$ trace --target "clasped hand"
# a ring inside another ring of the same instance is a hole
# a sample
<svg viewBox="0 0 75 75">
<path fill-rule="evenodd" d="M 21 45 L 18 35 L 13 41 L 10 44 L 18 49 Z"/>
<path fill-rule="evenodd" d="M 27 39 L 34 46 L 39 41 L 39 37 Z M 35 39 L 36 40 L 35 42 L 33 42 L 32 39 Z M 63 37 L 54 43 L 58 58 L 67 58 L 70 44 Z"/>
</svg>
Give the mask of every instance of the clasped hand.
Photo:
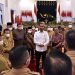
<svg viewBox="0 0 75 75">
<path fill-rule="evenodd" d="M 38 46 L 43 47 L 45 46 L 42 44 Z"/>
</svg>

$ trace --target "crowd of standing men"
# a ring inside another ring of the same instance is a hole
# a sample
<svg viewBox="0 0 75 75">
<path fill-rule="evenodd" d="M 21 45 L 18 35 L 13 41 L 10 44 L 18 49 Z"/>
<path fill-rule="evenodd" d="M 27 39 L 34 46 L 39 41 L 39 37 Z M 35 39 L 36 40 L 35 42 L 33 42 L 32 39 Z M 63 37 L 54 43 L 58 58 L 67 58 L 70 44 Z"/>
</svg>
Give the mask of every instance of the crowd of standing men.
<svg viewBox="0 0 75 75">
<path fill-rule="evenodd" d="M 67 52 L 66 51 L 66 49 L 63 50 L 65 51 L 63 51 L 62 47 L 63 49 L 64 39 L 64 35 L 66 32 L 67 31 L 73 29 L 71 28 L 70 28 L 65 31 L 65 30 L 64 28 L 60 26 L 56 27 L 53 28 L 49 26 L 50 27 L 47 27 L 46 31 L 45 28 L 45 23 L 43 22 L 41 22 L 39 23 L 37 28 L 34 27 L 26 29 L 23 28 L 22 24 L 17 24 L 17 29 L 14 29 L 12 25 L 12 23 L 7 23 L 7 27 L 3 30 L 2 31 L 0 34 L 0 54 L 1 54 L 6 57 L 7 61 L 8 60 L 9 53 L 12 48 L 15 47 L 15 48 L 22 45 L 25 46 L 28 51 L 30 56 L 31 56 L 31 62 L 34 63 L 34 57 L 36 60 L 36 71 L 39 72 L 40 60 L 41 58 L 42 60 L 42 69 L 45 61 L 46 55 L 51 49 L 56 49 L 60 51 L 61 52 Z M 11 67 L 11 65 L 9 61 L 6 62 L 9 64 L 6 66 L 10 66 L 6 69 L 10 69 L 8 68 Z"/>
</svg>

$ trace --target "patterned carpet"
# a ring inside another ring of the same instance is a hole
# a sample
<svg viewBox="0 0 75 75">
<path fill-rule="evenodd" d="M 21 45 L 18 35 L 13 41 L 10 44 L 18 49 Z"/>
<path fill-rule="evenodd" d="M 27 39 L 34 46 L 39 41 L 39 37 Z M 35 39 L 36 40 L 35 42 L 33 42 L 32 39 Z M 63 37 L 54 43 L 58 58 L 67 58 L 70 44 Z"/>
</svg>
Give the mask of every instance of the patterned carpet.
<svg viewBox="0 0 75 75">
<path fill-rule="evenodd" d="M 31 71 L 36 71 L 36 59 L 33 60 L 35 61 L 31 61 L 29 67 Z M 42 64 L 41 65 L 42 62 L 40 60 L 40 74 L 43 75 L 41 66 Z"/>
</svg>

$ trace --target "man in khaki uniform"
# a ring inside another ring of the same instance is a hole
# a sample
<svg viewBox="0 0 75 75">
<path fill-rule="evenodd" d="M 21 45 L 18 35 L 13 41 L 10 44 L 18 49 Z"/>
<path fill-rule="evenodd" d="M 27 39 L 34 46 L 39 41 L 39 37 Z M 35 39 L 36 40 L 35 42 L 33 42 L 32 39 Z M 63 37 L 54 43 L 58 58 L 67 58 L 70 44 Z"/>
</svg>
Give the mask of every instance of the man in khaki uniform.
<svg viewBox="0 0 75 75">
<path fill-rule="evenodd" d="M 72 75 L 75 75 L 75 30 L 71 30 L 67 32 L 65 36 L 65 47 L 67 51 L 66 53 L 70 58 L 72 62 Z"/>
<path fill-rule="evenodd" d="M 9 70 L 10 68 L 10 61 L 9 63 L 8 59 L 3 56 L 3 50 L 2 41 L 0 39 L 0 72 L 4 71 L 5 70 Z M 1 39 L 1 35 L 0 37 Z"/>
<path fill-rule="evenodd" d="M 13 38 L 9 29 L 5 29 L 4 32 L 3 38 L 4 46 L 3 52 L 9 52 L 14 45 Z"/>
<path fill-rule="evenodd" d="M 3 50 L 3 39 L 1 33 L 0 35 L 0 51 L 2 54 Z"/>
<path fill-rule="evenodd" d="M 8 58 L 8 54 L 11 49 L 14 45 L 14 43 L 13 38 L 9 29 L 5 29 L 4 31 L 3 38 L 3 52 L 5 57 Z"/>
<path fill-rule="evenodd" d="M 0 55 L 0 72 L 7 70 L 10 70 L 10 64 L 7 58 L 5 58 L 1 53 Z"/>
<path fill-rule="evenodd" d="M 19 47 L 14 47 L 9 53 L 9 59 L 13 68 L 9 71 L 4 74 L 5 75 L 39 75 L 39 73 L 33 72 L 28 68 L 27 68 L 30 62 L 30 57 L 28 51 L 25 46 L 17 46 Z"/>
</svg>

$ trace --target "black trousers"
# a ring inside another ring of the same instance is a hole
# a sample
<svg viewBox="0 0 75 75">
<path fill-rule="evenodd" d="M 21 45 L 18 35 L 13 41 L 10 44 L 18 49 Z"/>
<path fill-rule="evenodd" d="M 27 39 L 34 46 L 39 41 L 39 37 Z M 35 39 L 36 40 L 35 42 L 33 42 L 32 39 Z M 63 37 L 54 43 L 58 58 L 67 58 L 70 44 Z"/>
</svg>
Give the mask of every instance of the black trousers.
<svg viewBox="0 0 75 75">
<path fill-rule="evenodd" d="M 36 51 L 36 71 L 39 72 L 40 59 L 42 56 L 42 67 L 43 69 L 44 62 L 46 55 L 46 51 L 42 52 L 40 52 Z"/>
<path fill-rule="evenodd" d="M 62 45 L 58 46 L 60 47 L 56 47 L 56 49 L 62 52 Z M 54 47 L 55 46 L 59 44 L 57 43 L 52 43 L 52 47 Z"/>
<path fill-rule="evenodd" d="M 29 53 L 31 56 L 31 61 L 35 60 L 34 59 L 34 48 L 28 48 Z"/>
</svg>

